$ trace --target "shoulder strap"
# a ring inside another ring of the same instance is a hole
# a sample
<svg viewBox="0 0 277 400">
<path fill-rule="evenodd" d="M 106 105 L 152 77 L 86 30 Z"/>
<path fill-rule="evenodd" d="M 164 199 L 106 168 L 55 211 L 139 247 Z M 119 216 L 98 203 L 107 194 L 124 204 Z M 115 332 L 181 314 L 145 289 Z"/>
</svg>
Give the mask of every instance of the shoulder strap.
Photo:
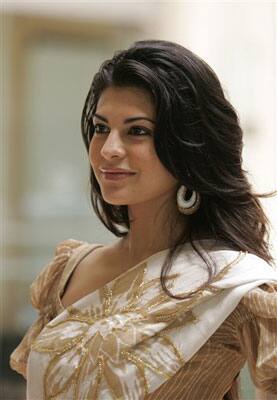
<svg viewBox="0 0 277 400">
<path fill-rule="evenodd" d="M 67 263 L 61 276 L 56 295 L 56 308 L 58 313 L 64 310 L 64 308 L 61 302 L 61 298 L 67 283 L 70 277 L 75 269 L 81 261 L 84 258 L 92 251 L 97 248 L 104 246 L 101 244 L 92 244 L 85 242 L 76 249 L 72 254 Z"/>
</svg>

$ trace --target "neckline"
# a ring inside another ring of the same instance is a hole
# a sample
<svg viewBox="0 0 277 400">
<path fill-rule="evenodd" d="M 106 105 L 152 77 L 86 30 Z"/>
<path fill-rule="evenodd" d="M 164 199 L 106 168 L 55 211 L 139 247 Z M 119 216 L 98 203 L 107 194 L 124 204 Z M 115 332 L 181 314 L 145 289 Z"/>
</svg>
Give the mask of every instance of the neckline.
<svg viewBox="0 0 277 400">
<path fill-rule="evenodd" d="M 102 244 L 94 245 L 96 244 L 91 244 L 83 243 L 87 244 L 88 248 L 81 249 L 80 254 L 79 253 L 75 260 L 72 260 L 73 262 L 66 274 L 63 280 L 59 286 L 59 289 L 57 295 L 57 299 L 59 311 L 65 311 L 69 306 L 66 307 L 62 303 L 61 297 L 68 282 L 71 276 L 81 261 L 94 250 L 100 247 L 106 246 Z M 168 248 L 159 251 L 147 257 L 141 261 L 120 274 L 113 279 L 102 286 L 94 290 L 83 296 L 70 305 L 71 306 L 74 306 L 74 304 L 95 292 L 109 284 L 116 281 L 118 279 L 122 278 L 126 274 L 131 271 L 138 267 L 142 264 L 145 263 L 152 258 L 154 258 L 163 253 L 167 252 L 170 249 Z M 83 254 L 84 249 L 86 249 L 85 253 Z"/>
<path fill-rule="evenodd" d="M 104 247 L 106 244 L 93 244 L 86 242 L 81 245 L 80 253 L 76 254 L 76 258 L 71 259 L 67 260 L 73 264 L 66 264 L 70 266 L 66 272 L 66 267 L 64 271 L 65 272 L 65 276 L 61 278 L 61 279 L 57 293 L 57 298 L 58 308 L 59 313 L 65 311 L 68 307 L 73 306 L 78 302 L 89 296 L 109 284 L 123 277 L 128 273 L 136 268 L 138 268 L 141 264 L 145 263 L 153 258 L 157 257 L 164 253 L 169 252 L 170 248 L 163 249 L 147 257 L 141 261 L 120 274 L 113 279 L 102 286 L 94 290 L 83 296 L 77 300 L 69 306 L 65 307 L 62 302 L 61 297 L 68 282 L 71 276 L 81 261 L 94 250 L 100 247 Z M 205 242 L 207 244 L 214 243 L 214 239 L 201 239 L 197 240 L 192 241 L 199 243 Z M 187 247 L 191 247 L 190 242 L 187 242 L 182 245 L 183 248 Z M 217 249 L 219 242 L 216 242 L 217 246 L 214 246 L 210 249 L 208 245 L 208 250 Z M 81 246 L 86 245 L 84 248 Z"/>
</svg>

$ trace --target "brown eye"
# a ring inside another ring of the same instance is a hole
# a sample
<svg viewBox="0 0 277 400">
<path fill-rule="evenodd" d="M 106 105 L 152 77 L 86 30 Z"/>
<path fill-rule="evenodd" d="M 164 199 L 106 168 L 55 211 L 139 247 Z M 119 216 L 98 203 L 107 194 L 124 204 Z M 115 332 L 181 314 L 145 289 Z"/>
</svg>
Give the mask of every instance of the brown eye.
<svg viewBox="0 0 277 400">
<path fill-rule="evenodd" d="M 109 129 L 106 125 L 100 124 L 95 124 L 94 127 L 94 133 L 100 134 L 107 133 L 108 133 Z"/>
<path fill-rule="evenodd" d="M 147 128 L 136 126 L 134 126 L 130 128 L 131 134 L 134 135 L 140 136 L 151 135 L 150 129 L 149 131 Z"/>
</svg>

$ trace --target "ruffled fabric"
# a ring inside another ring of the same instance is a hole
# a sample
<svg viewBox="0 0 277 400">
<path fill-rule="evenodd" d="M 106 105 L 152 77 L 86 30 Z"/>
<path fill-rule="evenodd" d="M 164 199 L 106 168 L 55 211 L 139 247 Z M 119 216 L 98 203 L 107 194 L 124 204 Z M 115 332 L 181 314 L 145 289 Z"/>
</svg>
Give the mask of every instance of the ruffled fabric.
<svg viewBox="0 0 277 400">
<path fill-rule="evenodd" d="M 277 394 L 277 284 L 265 284 L 251 291 L 243 298 L 243 303 L 250 312 L 253 317 L 247 322 L 242 325 L 239 333 L 241 346 L 247 359 L 252 379 L 256 387 L 266 392 Z"/>
<path fill-rule="evenodd" d="M 21 342 L 13 352 L 10 357 L 10 367 L 14 370 L 21 374 L 26 378 L 26 368 L 31 346 L 33 342 L 46 324 L 58 314 L 58 306 L 56 300 L 56 295 L 59 282 L 66 265 L 75 250 L 86 242 L 73 239 L 68 239 L 59 243 L 55 248 L 54 258 L 42 270 L 30 286 L 30 295 L 32 306 L 38 310 L 38 317 L 29 328 Z"/>
</svg>

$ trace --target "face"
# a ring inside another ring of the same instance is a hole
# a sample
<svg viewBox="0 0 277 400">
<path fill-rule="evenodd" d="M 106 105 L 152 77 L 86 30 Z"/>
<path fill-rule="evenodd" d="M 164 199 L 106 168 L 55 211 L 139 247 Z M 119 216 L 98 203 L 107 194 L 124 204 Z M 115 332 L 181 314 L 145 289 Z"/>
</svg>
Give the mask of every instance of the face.
<svg viewBox="0 0 277 400">
<path fill-rule="evenodd" d="M 102 196 L 107 203 L 115 205 L 131 205 L 164 198 L 176 192 L 177 181 L 161 163 L 154 148 L 155 110 L 150 94 L 143 89 L 130 87 L 109 87 L 104 90 L 99 99 L 93 121 L 95 129 L 93 137 L 90 144 L 89 153 L 90 162 L 101 189 Z M 125 170 L 129 174 L 106 173 L 102 171 L 116 168 Z"/>
</svg>

